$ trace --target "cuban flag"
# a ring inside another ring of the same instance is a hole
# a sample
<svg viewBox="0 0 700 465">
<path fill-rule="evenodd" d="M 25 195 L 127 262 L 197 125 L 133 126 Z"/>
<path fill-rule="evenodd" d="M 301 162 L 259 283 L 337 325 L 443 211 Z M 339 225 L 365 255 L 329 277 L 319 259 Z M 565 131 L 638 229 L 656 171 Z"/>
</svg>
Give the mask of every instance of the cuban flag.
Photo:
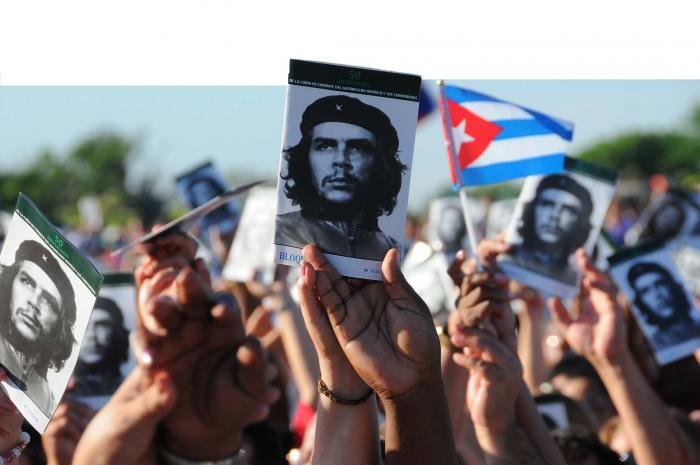
<svg viewBox="0 0 700 465">
<path fill-rule="evenodd" d="M 563 170 L 565 155 L 573 136 L 573 124 L 539 112 L 483 94 L 459 87 L 445 85 L 441 94 L 441 109 L 448 149 L 452 179 L 454 186 L 482 185 L 502 182 L 531 175 L 555 173 Z"/>
</svg>

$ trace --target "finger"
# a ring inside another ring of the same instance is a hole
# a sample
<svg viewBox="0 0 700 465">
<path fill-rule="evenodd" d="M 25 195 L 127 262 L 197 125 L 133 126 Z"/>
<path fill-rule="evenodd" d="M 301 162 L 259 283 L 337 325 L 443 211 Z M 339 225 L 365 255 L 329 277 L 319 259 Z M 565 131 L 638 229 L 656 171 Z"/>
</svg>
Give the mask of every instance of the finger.
<svg viewBox="0 0 700 465">
<path fill-rule="evenodd" d="M 382 277 L 388 296 L 395 302 L 403 300 L 420 304 L 412 306 L 418 309 L 422 309 L 424 315 L 430 318 L 431 323 L 432 318 L 426 305 L 406 280 L 400 269 L 399 258 L 399 253 L 396 248 L 392 248 L 387 253 L 381 265 Z"/>
<path fill-rule="evenodd" d="M 134 424 L 147 423 L 154 423 L 159 421 L 164 418 L 176 405 L 177 392 L 173 381 L 168 374 L 164 372 L 160 372 L 154 377 L 153 382 L 142 394 L 138 396 L 135 402 L 122 407 L 129 410 L 132 415 L 125 415 L 124 419 L 131 419 Z"/>
<path fill-rule="evenodd" d="M 317 350 L 321 352 L 326 352 L 335 347 L 340 348 L 327 316 L 319 304 L 317 297 L 313 290 L 316 280 L 316 273 L 312 266 L 305 262 L 301 262 L 300 275 L 298 286 L 300 305 L 304 322 Z"/>
<path fill-rule="evenodd" d="M 512 246 L 500 240 L 494 240 L 486 239 L 481 241 L 478 247 L 478 254 L 484 264 L 491 266 L 495 263 L 498 256 L 511 250 Z"/>
<path fill-rule="evenodd" d="M 333 326 L 338 326 L 343 322 L 348 315 L 346 303 L 350 300 L 351 292 L 349 284 L 338 273 L 335 269 L 326 259 L 322 252 L 314 246 L 306 245 L 303 250 L 304 260 L 310 264 L 316 272 L 315 285 L 316 293 L 325 308 Z"/>
<path fill-rule="evenodd" d="M 460 249 L 456 254 L 454 259 L 447 269 L 447 272 L 455 286 L 460 286 L 461 283 L 464 277 L 464 274 L 462 270 L 462 267 L 466 259 L 466 255 L 464 250 Z"/>
<path fill-rule="evenodd" d="M 183 321 L 184 317 L 181 306 L 178 301 L 168 295 L 159 295 L 148 302 L 143 311 L 143 324 L 145 329 L 155 335 L 161 336 L 165 336 L 179 328 Z"/>
<path fill-rule="evenodd" d="M 192 268 L 187 267 L 180 270 L 175 280 L 177 297 L 178 302 L 181 304 L 183 312 L 190 318 L 195 318 L 200 319 L 208 317 L 211 309 L 211 304 L 214 300 L 214 295 L 211 289 Z"/>
<path fill-rule="evenodd" d="M 247 337 L 245 343 L 240 346 L 236 352 L 236 358 L 239 366 L 235 373 L 234 381 L 244 394 L 253 399 L 259 399 L 266 386 L 266 361 L 264 352 L 260 343 L 256 338 Z"/>
<path fill-rule="evenodd" d="M 562 334 L 565 333 L 567 327 L 573 323 L 573 321 L 566 308 L 558 297 L 552 297 L 548 299 L 547 304 L 552 314 L 555 325 L 557 325 L 562 332 Z"/>
<path fill-rule="evenodd" d="M 507 346 L 496 337 L 482 330 L 473 328 L 466 328 L 451 337 L 453 344 L 461 348 L 467 347 L 472 355 L 477 356 L 487 362 L 492 362 L 499 365 L 512 364 L 512 354 Z"/>
</svg>

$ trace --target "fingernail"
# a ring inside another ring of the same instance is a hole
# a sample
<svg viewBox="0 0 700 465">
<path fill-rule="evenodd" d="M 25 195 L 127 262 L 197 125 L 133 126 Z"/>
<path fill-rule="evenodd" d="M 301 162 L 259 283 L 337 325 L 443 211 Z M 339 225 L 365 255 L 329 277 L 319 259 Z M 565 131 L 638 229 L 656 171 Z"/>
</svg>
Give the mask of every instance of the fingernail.
<svg viewBox="0 0 700 465">
<path fill-rule="evenodd" d="M 300 274 L 302 278 L 305 278 L 306 276 L 307 271 L 306 269 L 305 262 L 302 261 L 300 264 Z"/>
<path fill-rule="evenodd" d="M 450 337 L 451 342 L 455 345 L 460 347 L 464 344 L 465 338 L 460 334 L 455 334 Z"/>
<path fill-rule="evenodd" d="M 151 366 L 153 362 L 153 357 L 150 351 L 146 350 L 141 353 L 140 359 L 143 365 L 147 366 Z"/>
<path fill-rule="evenodd" d="M 465 255 L 464 250 L 461 249 L 457 252 L 456 257 L 457 258 L 461 260 L 464 259 Z"/>
</svg>

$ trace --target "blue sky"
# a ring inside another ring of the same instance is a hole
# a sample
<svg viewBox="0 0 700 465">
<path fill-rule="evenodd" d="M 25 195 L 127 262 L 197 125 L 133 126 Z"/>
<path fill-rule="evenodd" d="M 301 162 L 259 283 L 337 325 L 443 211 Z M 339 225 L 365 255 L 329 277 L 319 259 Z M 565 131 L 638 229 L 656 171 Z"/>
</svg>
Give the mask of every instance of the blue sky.
<svg viewBox="0 0 700 465">
<path fill-rule="evenodd" d="M 160 190 L 174 192 L 174 176 L 207 159 L 211 160 L 226 174 L 242 173 L 275 180 L 278 166 L 284 107 L 284 86 L 178 87 L 20 87 L 0 86 L 0 171 L 13 171 L 24 167 L 45 147 L 62 155 L 87 135 L 103 130 L 114 131 L 139 138 L 141 145 L 132 173 L 135 177 L 144 172 L 158 175 Z M 450 81 L 450 84 L 461 85 L 542 111 L 576 123 L 572 154 L 604 139 L 631 130 L 664 130 L 683 125 L 694 105 L 700 105 L 700 81 L 616 81 L 604 80 L 514 81 Z M 420 208 L 426 200 L 449 185 L 448 168 L 439 116 L 436 112 L 418 127 L 409 204 L 412 209 Z"/>
</svg>

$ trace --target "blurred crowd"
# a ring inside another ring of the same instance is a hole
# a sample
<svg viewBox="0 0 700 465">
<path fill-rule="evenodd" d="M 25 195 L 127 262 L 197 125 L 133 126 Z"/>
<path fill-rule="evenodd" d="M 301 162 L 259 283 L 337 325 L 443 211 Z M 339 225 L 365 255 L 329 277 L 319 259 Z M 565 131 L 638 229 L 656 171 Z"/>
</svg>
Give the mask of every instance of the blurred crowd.
<svg viewBox="0 0 700 465">
<path fill-rule="evenodd" d="M 442 198 L 422 216 L 408 216 L 404 249 L 389 251 L 382 264 L 382 281 L 373 282 L 341 277 L 318 249 L 307 245 L 300 268 L 277 266 L 269 281 L 252 269 L 248 280 L 232 281 L 221 274 L 236 234 L 220 234 L 214 225 L 191 236 L 175 234 L 158 239 L 142 253 L 110 254 L 149 231 L 136 217 L 124 225 L 81 226 L 63 232 L 102 272 L 134 272 L 136 325 L 129 343 L 137 364 L 100 409 L 79 401 L 72 381 L 44 435 L 37 435 L 5 397 L 0 404 L 0 449 L 6 464 L 21 429 L 32 437 L 17 460 L 21 464 L 48 465 L 217 463 L 222 464 L 449 464 L 700 465 L 700 352 L 661 366 L 630 310 L 630 299 L 615 286 L 594 253 L 576 252 L 576 263 L 582 274 L 580 295 L 569 301 L 546 296 L 507 277 L 498 267 L 498 257 L 511 249 L 501 235 L 516 200 L 482 198 L 474 202 L 478 249 L 470 254 L 461 210 L 457 198 Z M 602 228 L 613 245 L 640 241 L 637 226 L 646 208 L 670 190 L 667 182 L 656 180 L 613 199 Z M 651 231 L 646 238 L 667 239 L 668 227 Z M 10 216 L 2 217 L 5 231 Z M 679 223 L 667 218 L 664 225 Z"/>
</svg>

